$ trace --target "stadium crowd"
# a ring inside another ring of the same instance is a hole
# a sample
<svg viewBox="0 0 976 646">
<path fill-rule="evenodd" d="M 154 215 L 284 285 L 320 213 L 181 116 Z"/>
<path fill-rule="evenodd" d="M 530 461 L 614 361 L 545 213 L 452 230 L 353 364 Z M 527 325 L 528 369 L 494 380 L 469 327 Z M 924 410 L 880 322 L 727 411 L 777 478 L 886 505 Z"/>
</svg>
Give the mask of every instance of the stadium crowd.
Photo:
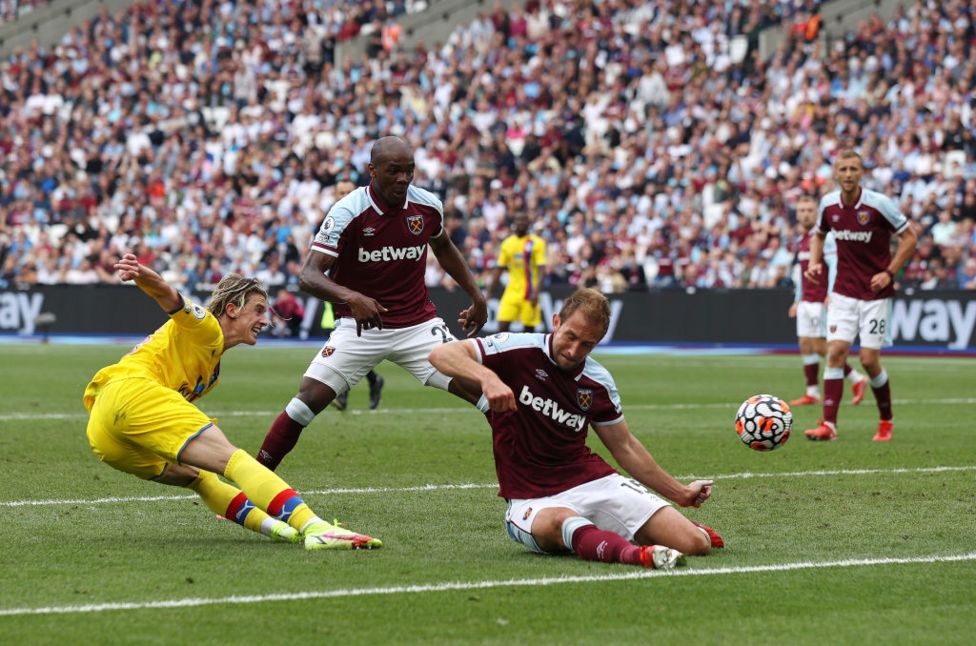
<svg viewBox="0 0 976 646">
<path fill-rule="evenodd" d="M 453 32 L 446 42 L 404 50 L 393 17 L 426 7 L 424 2 L 254 1 L 140 3 L 115 17 L 105 12 L 68 33 L 55 48 L 21 51 L 0 62 L 0 286 L 113 282 L 112 263 L 128 249 L 174 284 L 188 289 L 215 283 L 230 270 L 257 276 L 271 286 L 293 286 L 304 250 L 330 205 L 338 178 L 365 184 L 370 142 L 386 133 L 402 136 L 416 148 L 416 183 L 441 195 L 451 236 L 478 275 L 486 279 L 512 214 L 525 210 L 548 243 L 548 282 L 597 287 L 605 292 L 654 287 L 773 287 L 789 285 L 798 230 L 792 210 L 797 197 L 830 189 L 832 153 L 853 143 L 867 164 L 866 185 L 896 197 L 922 234 L 918 251 L 898 282 L 918 288 L 976 288 L 976 59 L 976 0 L 914 3 L 886 23 L 877 18 L 850 27 L 849 37 L 823 44 L 814 2 L 577 0 L 531 0 L 508 11 L 499 5 Z M 767 61 L 758 56 L 758 33 L 779 20 L 788 20 L 790 39 Z M 334 62 L 335 43 L 363 33 L 371 40 L 363 59 Z M 448 281 L 432 261 L 427 276 L 431 286 Z"/>
<path fill-rule="evenodd" d="M 41 7 L 47 5 L 49 0 L 0 0 L 0 24 L 13 21 L 30 13 L 36 9 Z"/>
</svg>

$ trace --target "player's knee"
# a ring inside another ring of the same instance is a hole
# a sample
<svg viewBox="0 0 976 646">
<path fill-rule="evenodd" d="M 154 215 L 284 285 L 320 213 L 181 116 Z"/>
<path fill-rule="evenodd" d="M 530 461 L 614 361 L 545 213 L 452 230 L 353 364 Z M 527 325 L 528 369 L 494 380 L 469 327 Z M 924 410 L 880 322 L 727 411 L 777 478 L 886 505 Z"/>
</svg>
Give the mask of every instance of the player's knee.
<svg viewBox="0 0 976 646">
<path fill-rule="evenodd" d="M 564 522 L 571 518 L 579 518 L 576 512 L 569 510 L 551 509 L 544 510 L 535 518 L 532 524 L 531 532 L 539 547 L 547 552 L 557 552 L 567 549 L 572 549 L 572 544 L 564 544 L 563 528 Z"/>
<path fill-rule="evenodd" d="M 688 535 L 686 549 L 678 549 L 688 555 L 701 556 L 707 555 L 711 549 L 711 542 L 709 537 L 695 526 L 694 530 Z"/>
<path fill-rule="evenodd" d="M 187 487 L 196 480 L 199 475 L 199 470 L 191 466 L 182 464 L 172 464 L 159 476 L 152 478 L 156 482 L 173 486 Z"/>
<path fill-rule="evenodd" d="M 286 407 L 286 411 L 292 419 L 306 426 L 336 397 L 336 392 L 330 387 L 324 384 L 308 385 L 303 383 L 297 396 L 292 399 Z"/>
</svg>

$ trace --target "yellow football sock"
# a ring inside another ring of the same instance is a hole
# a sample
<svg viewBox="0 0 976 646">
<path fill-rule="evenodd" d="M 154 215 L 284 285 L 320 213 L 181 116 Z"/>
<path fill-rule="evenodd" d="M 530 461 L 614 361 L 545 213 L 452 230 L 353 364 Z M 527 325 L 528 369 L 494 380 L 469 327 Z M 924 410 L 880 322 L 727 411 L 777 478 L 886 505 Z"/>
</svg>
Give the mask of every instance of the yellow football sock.
<svg viewBox="0 0 976 646">
<path fill-rule="evenodd" d="M 248 500 L 244 492 L 222 481 L 213 473 L 201 470 L 198 477 L 187 486 L 197 493 L 209 508 L 217 514 L 250 530 L 268 536 L 272 536 L 274 528 L 280 521 L 272 518 Z"/>
<path fill-rule="evenodd" d="M 266 511 L 269 515 L 287 523 L 292 527 L 301 531 L 310 523 L 321 521 L 292 488 L 274 473 L 258 462 L 243 450 L 239 448 L 230 458 L 224 472 L 225 476 L 239 485 L 250 500 L 259 508 Z"/>
</svg>

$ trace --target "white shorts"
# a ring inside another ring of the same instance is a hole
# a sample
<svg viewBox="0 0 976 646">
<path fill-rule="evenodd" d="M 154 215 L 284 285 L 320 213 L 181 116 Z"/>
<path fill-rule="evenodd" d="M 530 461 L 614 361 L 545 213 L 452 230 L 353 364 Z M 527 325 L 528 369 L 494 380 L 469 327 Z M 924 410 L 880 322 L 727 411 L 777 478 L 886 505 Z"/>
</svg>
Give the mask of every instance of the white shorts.
<svg viewBox="0 0 976 646">
<path fill-rule="evenodd" d="M 409 372 L 422 384 L 447 390 L 451 379 L 434 368 L 427 358 L 434 347 L 455 340 L 442 318 L 435 318 L 415 326 L 395 329 L 365 329 L 357 336 L 355 319 L 350 317 L 338 320 L 334 331 L 321 350 L 314 357 L 304 375 L 325 384 L 338 394 L 347 391 L 365 377 L 368 372 L 385 359 L 397 364 Z"/>
<path fill-rule="evenodd" d="M 637 531 L 660 509 L 670 506 L 668 502 L 647 490 L 642 484 L 618 474 L 612 474 L 602 478 L 582 484 L 553 496 L 533 499 L 513 499 L 509 501 L 505 519 L 507 532 L 513 540 L 536 552 L 543 553 L 531 533 L 532 524 L 539 510 L 556 507 L 573 509 L 581 516 L 591 521 L 600 529 L 619 534 L 632 541 Z"/>
<path fill-rule="evenodd" d="M 822 302 L 816 302 L 800 301 L 797 308 L 796 317 L 797 337 L 821 338 L 825 338 L 826 334 L 826 308 Z"/>
<path fill-rule="evenodd" d="M 827 314 L 827 341 L 837 340 L 852 343 L 859 336 L 861 348 L 879 349 L 891 345 L 890 323 L 891 319 L 891 299 L 860 300 L 832 292 Z"/>
</svg>

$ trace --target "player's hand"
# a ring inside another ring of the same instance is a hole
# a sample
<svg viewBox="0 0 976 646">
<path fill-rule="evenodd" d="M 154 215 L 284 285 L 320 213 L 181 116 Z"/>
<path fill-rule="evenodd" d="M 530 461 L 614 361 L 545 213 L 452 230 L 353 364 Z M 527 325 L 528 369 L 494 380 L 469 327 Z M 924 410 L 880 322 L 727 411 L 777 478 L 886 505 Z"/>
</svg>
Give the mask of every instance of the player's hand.
<svg viewBox="0 0 976 646">
<path fill-rule="evenodd" d="M 713 481 L 709 480 L 696 480 L 685 487 L 685 500 L 681 501 L 676 501 L 682 506 L 699 508 L 711 495 L 713 485 Z"/>
<path fill-rule="evenodd" d="M 889 286 L 891 284 L 892 280 L 891 276 L 886 272 L 881 272 L 872 276 L 870 283 L 870 286 L 873 292 L 877 293 Z"/>
<path fill-rule="evenodd" d="M 482 381 L 481 386 L 482 392 L 488 401 L 489 409 L 494 412 L 514 412 L 517 408 L 514 394 L 510 387 L 500 380 L 496 375 L 492 375 Z"/>
<path fill-rule="evenodd" d="M 387 312 L 387 308 L 383 307 L 378 301 L 362 294 L 358 294 L 347 299 L 347 303 L 357 324 L 357 336 L 361 336 L 362 330 L 375 328 L 382 329 L 383 325 L 381 315 Z"/>
<path fill-rule="evenodd" d="M 823 268 L 822 263 L 816 263 L 810 262 L 807 269 L 804 273 L 804 277 L 814 283 L 819 283 Z"/>
<path fill-rule="evenodd" d="M 487 320 L 487 302 L 483 299 L 478 302 L 473 303 L 470 307 L 460 312 L 459 315 L 458 323 L 466 333 L 467 338 L 475 337 L 485 324 Z"/>
<path fill-rule="evenodd" d="M 118 272 L 121 280 L 126 281 L 134 280 L 140 276 L 140 270 L 144 268 L 139 262 L 137 258 L 134 254 L 129 253 L 124 255 L 113 266 L 114 270 Z"/>
<path fill-rule="evenodd" d="M 790 307 L 788 311 L 788 317 L 791 318 L 795 318 L 797 314 L 798 304 L 799 303 L 794 302 Z"/>
</svg>

